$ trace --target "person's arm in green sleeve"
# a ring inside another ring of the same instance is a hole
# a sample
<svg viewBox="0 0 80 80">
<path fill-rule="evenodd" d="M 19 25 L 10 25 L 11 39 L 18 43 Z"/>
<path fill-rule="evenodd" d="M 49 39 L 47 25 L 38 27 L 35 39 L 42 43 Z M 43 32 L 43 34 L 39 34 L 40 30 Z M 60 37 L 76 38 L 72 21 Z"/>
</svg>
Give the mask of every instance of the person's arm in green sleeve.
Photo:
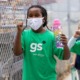
<svg viewBox="0 0 80 80">
<path fill-rule="evenodd" d="M 21 36 L 23 29 L 23 23 L 19 23 L 17 26 L 17 33 L 16 38 L 14 44 L 13 51 L 16 56 L 21 55 L 23 51 L 22 49 L 21 40 Z"/>
<path fill-rule="evenodd" d="M 57 48 L 55 45 L 56 48 L 54 50 L 55 55 L 60 59 L 62 60 L 66 60 L 70 58 L 70 53 L 69 49 L 67 45 L 67 39 L 65 35 L 63 33 L 61 36 L 61 41 L 63 45 L 63 48 Z M 55 42 L 55 41 L 54 40 L 54 42 Z"/>
<path fill-rule="evenodd" d="M 76 30 L 74 34 L 70 40 L 69 40 L 68 44 L 70 51 L 76 53 L 76 54 L 80 54 L 80 41 L 76 41 L 78 37 L 79 39 L 80 35 L 80 27 L 78 25 L 78 30 Z"/>
<path fill-rule="evenodd" d="M 80 55 L 80 41 L 77 41 L 71 49 L 71 52 L 75 52 L 73 53 Z"/>
<path fill-rule="evenodd" d="M 75 39 L 74 35 L 69 41 L 68 44 L 68 48 L 69 46 L 70 51 L 76 54 L 80 54 L 80 41 L 75 41 L 77 40 L 77 36 Z"/>
</svg>

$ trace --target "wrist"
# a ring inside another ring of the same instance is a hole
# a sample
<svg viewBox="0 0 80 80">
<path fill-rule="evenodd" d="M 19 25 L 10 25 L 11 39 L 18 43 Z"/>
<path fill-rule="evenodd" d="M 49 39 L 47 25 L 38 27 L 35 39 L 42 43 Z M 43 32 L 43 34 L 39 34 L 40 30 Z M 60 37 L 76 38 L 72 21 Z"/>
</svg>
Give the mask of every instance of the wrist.
<svg viewBox="0 0 80 80">
<path fill-rule="evenodd" d="M 64 47 L 68 47 L 67 43 L 66 45 L 65 43 Z"/>
<path fill-rule="evenodd" d="M 22 34 L 22 31 L 18 31 L 17 34 L 20 35 Z"/>
<path fill-rule="evenodd" d="M 18 29 L 17 32 L 19 33 L 23 33 L 21 32 L 23 31 Z"/>
</svg>

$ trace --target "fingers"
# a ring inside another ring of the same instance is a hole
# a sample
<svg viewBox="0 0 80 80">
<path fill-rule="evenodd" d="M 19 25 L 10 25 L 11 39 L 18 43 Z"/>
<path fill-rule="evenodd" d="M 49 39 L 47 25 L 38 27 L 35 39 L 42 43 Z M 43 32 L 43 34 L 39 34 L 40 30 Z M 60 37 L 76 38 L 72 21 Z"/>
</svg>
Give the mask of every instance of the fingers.
<svg viewBox="0 0 80 80">
<path fill-rule="evenodd" d="M 78 29 L 75 31 L 74 36 L 76 38 L 80 37 L 80 23 L 78 26 Z"/>
<path fill-rule="evenodd" d="M 68 41 L 67 40 L 66 36 L 63 34 L 61 34 L 61 38 L 60 41 L 61 41 L 63 45 L 67 44 Z"/>
<path fill-rule="evenodd" d="M 67 37 L 63 34 L 61 34 L 61 39 L 67 39 Z"/>
<path fill-rule="evenodd" d="M 22 32 L 23 30 L 23 22 L 19 22 L 17 25 L 18 32 Z"/>
<path fill-rule="evenodd" d="M 19 27 L 23 27 L 23 22 L 19 22 L 17 26 Z"/>
<path fill-rule="evenodd" d="M 76 34 L 80 35 L 80 31 L 78 30 L 77 29 Z"/>
<path fill-rule="evenodd" d="M 78 30 L 76 30 L 73 36 L 75 37 L 73 38 L 77 38 L 80 37 L 80 31 Z"/>
</svg>

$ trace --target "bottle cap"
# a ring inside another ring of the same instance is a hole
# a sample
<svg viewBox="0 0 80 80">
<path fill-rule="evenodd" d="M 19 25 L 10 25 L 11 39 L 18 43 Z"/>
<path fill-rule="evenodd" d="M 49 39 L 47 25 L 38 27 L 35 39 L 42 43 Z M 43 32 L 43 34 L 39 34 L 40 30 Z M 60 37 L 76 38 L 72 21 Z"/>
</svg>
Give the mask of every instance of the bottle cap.
<svg viewBox="0 0 80 80">
<path fill-rule="evenodd" d="M 60 26 L 61 26 L 61 23 L 59 19 L 54 19 L 53 24 L 53 26 L 57 26 L 55 27 Z"/>
</svg>

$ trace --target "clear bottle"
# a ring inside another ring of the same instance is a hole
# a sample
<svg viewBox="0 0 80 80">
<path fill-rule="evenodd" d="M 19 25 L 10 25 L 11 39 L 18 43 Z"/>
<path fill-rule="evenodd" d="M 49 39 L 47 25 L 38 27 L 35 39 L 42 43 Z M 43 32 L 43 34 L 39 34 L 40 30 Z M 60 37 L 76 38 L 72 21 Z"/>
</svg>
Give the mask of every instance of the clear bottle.
<svg viewBox="0 0 80 80">
<path fill-rule="evenodd" d="M 54 19 L 52 29 L 56 38 L 56 46 L 59 47 L 63 47 L 63 45 L 60 40 L 60 34 L 62 34 L 62 30 L 61 23 L 59 19 Z"/>
</svg>

